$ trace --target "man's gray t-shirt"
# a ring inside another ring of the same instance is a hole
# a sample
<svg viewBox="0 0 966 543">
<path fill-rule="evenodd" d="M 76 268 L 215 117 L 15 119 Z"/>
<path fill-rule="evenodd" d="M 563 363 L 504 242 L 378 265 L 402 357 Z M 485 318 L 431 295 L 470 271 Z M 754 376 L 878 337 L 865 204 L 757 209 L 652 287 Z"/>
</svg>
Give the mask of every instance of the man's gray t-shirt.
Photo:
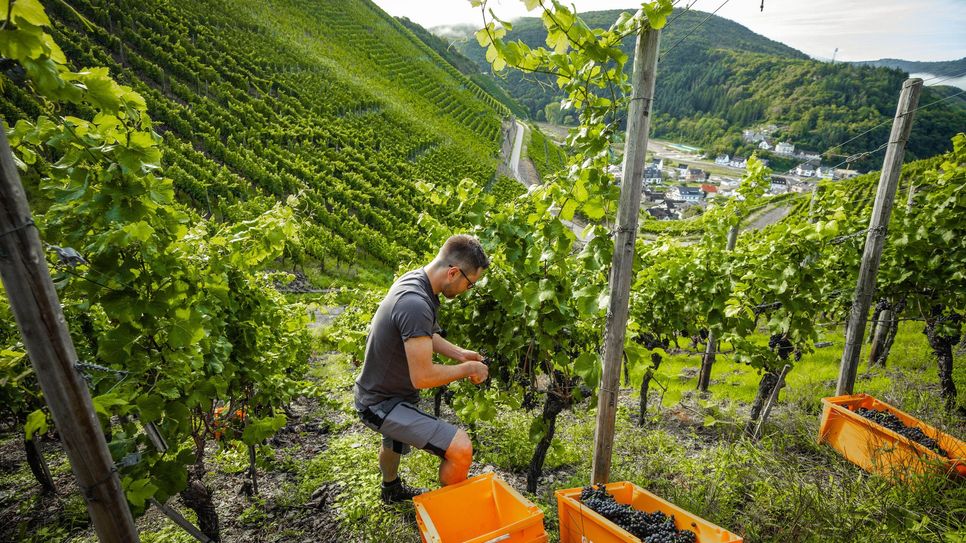
<svg viewBox="0 0 966 543">
<path fill-rule="evenodd" d="M 422 268 L 406 273 L 395 282 L 379 306 L 372 320 L 366 346 L 363 369 L 356 381 L 354 389 L 356 407 L 361 409 L 392 398 L 399 398 L 415 404 L 419 398 L 418 390 L 412 385 L 404 344 L 405 340 L 414 337 L 426 336 L 431 337 L 440 330 L 436 322 L 436 312 L 440 303 L 438 296 L 434 294 L 428 276 Z"/>
</svg>

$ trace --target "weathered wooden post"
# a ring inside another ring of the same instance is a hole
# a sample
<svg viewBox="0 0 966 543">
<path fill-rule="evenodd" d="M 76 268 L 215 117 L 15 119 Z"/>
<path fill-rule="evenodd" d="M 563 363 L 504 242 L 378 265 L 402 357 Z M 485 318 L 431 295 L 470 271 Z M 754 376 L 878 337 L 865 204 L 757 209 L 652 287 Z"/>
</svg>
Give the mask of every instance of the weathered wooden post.
<svg viewBox="0 0 966 543">
<path fill-rule="evenodd" d="M 868 230 L 856 288 L 853 297 L 837 385 L 837 395 L 852 394 L 854 386 L 869 308 L 875 287 L 876 278 L 903 161 L 905 148 L 909 135 L 923 80 L 918 78 L 909 78 L 903 84 L 889 140 Z"/>
<path fill-rule="evenodd" d="M 34 225 L 27 201 L 5 132 L 0 130 L 0 252 L 0 274 L 29 357 L 55 423 L 100 541 L 106 543 L 126 543 L 139 541 L 133 519 L 85 382 L 75 365 L 78 360 L 60 304 L 47 267 L 39 234 Z"/>
<path fill-rule="evenodd" d="M 627 321 L 635 242 L 637 235 L 645 157 L 648 139 L 661 33 L 660 29 L 648 29 L 638 34 L 635 52 L 632 92 L 629 106 L 621 190 L 615 234 L 615 245 L 610 276 L 610 299 L 605 330 L 603 353 L 603 375 L 599 390 L 597 422 L 595 434 L 592 479 L 593 484 L 608 482 L 611 465 L 618 385 Z"/>
</svg>

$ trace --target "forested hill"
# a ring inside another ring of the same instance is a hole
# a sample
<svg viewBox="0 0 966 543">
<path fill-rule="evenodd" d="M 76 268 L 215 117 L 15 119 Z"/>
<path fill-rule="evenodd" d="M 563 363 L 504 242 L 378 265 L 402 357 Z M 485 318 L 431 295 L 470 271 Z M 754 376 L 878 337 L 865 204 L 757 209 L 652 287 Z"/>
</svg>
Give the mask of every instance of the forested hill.
<svg viewBox="0 0 966 543">
<path fill-rule="evenodd" d="M 158 132 L 164 135 L 163 173 L 174 180 L 179 196 L 217 219 L 245 220 L 292 194 L 300 194 L 298 210 L 302 215 L 302 245 L 291 250 L 318 262 L 380 262 L 391 266 L 421 246 L 415 221 L 427 208 L 414 189 L 417 179 L 450 184 L 466 177 L 487 184 L 495 171 L 502 120 L 509 110 L 445 61 L 397 21 L 367 0 L 276 0 L 270 3 L 236 0 L 144 2 L 132 0 L 79 0 L 44 3 L 53 20 L 54 36 L 75 68 L 102 66 L 145 97 Z M 52 112 L 39 105 L 23 82 L 23 73 L 10 70 L 1 74 L 0 114 L 8 125 Z M 71 8 L 89 21 L 89 27 Z"/>
<path fill-rule="evenodd" d="M 854 64 L 868 65 L 898 69 L 908 73 L 927 73 L 939 76 L 951 76 L 966 73 L 966 57 L 956 60 L 932 62 L 923 62 L 889 58 L 869 61 L 864 61 L 854 62 Z"/>
<path fill-rule="evenodd" d="M 811 60 L 803 53 L 758 35 L 735 22 L 701 12 L 676 9 L 662 35 L 662 56 L 658 68 L 653 135 L 703 146 L 710 152 L 751 152 L 755 146 L 742 142 L 742 130 L 759 125 L 773 124 L 779 127 L 772 139 L 790 141 L 800 149 L 822 152 L 893 117 L 903 74 L 900 70 Z M 932 156 L 948 149 L 951 137 L 966 125 L 966 100 L 958 96 L 918 112 L 909 148 L 909 159 Z M 510 70 L 505 80 L 511 94 L 528 108 L 535 118 L 567 123 L 573 118 L 559 112 L 555 86 L 533 75 L 524 76 Z M 519 39 L 532 46 L 545 46 L 545 33 L 539 20 L 526 18 L 515 21 L 508 39 Z M 843 150 L 844 155 L 875 149 L 889 136 L 887 124 L 857 138 Z M 463 54 L 485 68 L 484 51 L 471 36 L 454 40 Z M 609 27 L 621 11 L 600 11 L 580 14 L 591 27 Z M 950 95 L 951 87 L 925 88 L 919 103 L 925 105 Z M 870 157 L 859 165 L 874 169 L 881 158 Z M 633 38 L 628 38 L 622 48 L 632 56 Z"/>
<path fill-rule="evenodd" d="M 805 54 L 785 45 L 754 33 L 745 27 L 727 19 L 713 16 L 703 26 L 675 48 L 675 54 L 664 61 L 659 68 L 661 75 L 673 67 L 670 63 L 688 63 L 689 53 L 719 49 L 729 49 L 803 59 L 808 58 Z M 512 96 L 528 108 L 531 115 L 540 120 L 546 119 L 544 109 L 547 104 L 555 101 L 554 85 L 542 85 L 532 76 L 524 77 L 512 70 L 505 74 L 505 82 Z M 449 40 L 462 55 L 474 61 L 481 71 L 489 71 L 489 66 L 485 59 L 485 50 L 479 46 L 474 36 L 476 29 L 469 24 L 431 29 L 443 38 Z M 671 17 L 672 24 L 667 27 L 662 38 L 662 49 L 666 50 L 708 15 L 697 11 L 676 9 Z M 527 17 L 513 21 L 513 29 L 508 35 L 508 39 L 519 39 L 531 46 L 545 46 L 546 33 L 541 21 L 537 18 Z M 608 28 L 625 10 L 607 10 L 579 13 L 580 17 L 592 28 Z M 623 48 L 629 55 L 633 54 L 634 41 L 631 37 L 625 40 Z"/>
</svg>

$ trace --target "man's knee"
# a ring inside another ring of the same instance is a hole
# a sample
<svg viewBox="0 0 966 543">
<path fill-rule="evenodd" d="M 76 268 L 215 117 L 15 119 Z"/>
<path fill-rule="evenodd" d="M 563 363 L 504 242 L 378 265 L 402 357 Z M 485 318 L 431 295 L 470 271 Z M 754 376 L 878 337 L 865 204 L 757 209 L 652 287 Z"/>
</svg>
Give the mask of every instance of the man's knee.
<svg viewBox="0 0 966 543">
<path fill-rule="evenodd" d="M 447 460 L 457 464 L 468 466 L 472 463 L 472 456 L 473 452 L 471 440 L 464 430 L 459 429 L 447 449 L 445 456 Z"/>
</svg>

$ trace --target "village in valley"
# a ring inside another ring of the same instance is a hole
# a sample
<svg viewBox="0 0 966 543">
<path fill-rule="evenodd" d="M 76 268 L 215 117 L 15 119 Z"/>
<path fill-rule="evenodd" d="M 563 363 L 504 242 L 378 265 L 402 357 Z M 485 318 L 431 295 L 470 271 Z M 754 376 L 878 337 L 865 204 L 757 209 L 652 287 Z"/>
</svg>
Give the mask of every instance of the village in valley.
<svg viewBox="0 0 966 543">
<path fill-rule="evenodd" d="M 642 178 L 642 209 L 652 218 L 658 220 L 673 220 L 690 218 L 702 214 L 706 206 L 716 199 L 741 198 L 737 191 L 741 179 L 745 174 L 749 157 L 720 154 L 712 158 L 702 153 L 701 149 L 685 145 L 652 140 L 649 149 L 651 153 Z M 820 153 L 798 149 L 792 142 L 772 140 L 771 135 L 779 128 L 773 125 L 743 131 L 743 138 L 747 143 L 757 144 L 759 160 L 769 167 L 769 156 L 782 158 L 783 162 L 794 161 L 797 165 L 786 171 L 778 171 L 774 166 L 767 195 L 774 196 L 790 193 L 810 193 L 820 180 L 845 179 L 859 175 L 859 171 L 822 165 Z M 609 168 L 617 183 L 621 182 L 621 166 L 617 164 Z"/>
</svg>

